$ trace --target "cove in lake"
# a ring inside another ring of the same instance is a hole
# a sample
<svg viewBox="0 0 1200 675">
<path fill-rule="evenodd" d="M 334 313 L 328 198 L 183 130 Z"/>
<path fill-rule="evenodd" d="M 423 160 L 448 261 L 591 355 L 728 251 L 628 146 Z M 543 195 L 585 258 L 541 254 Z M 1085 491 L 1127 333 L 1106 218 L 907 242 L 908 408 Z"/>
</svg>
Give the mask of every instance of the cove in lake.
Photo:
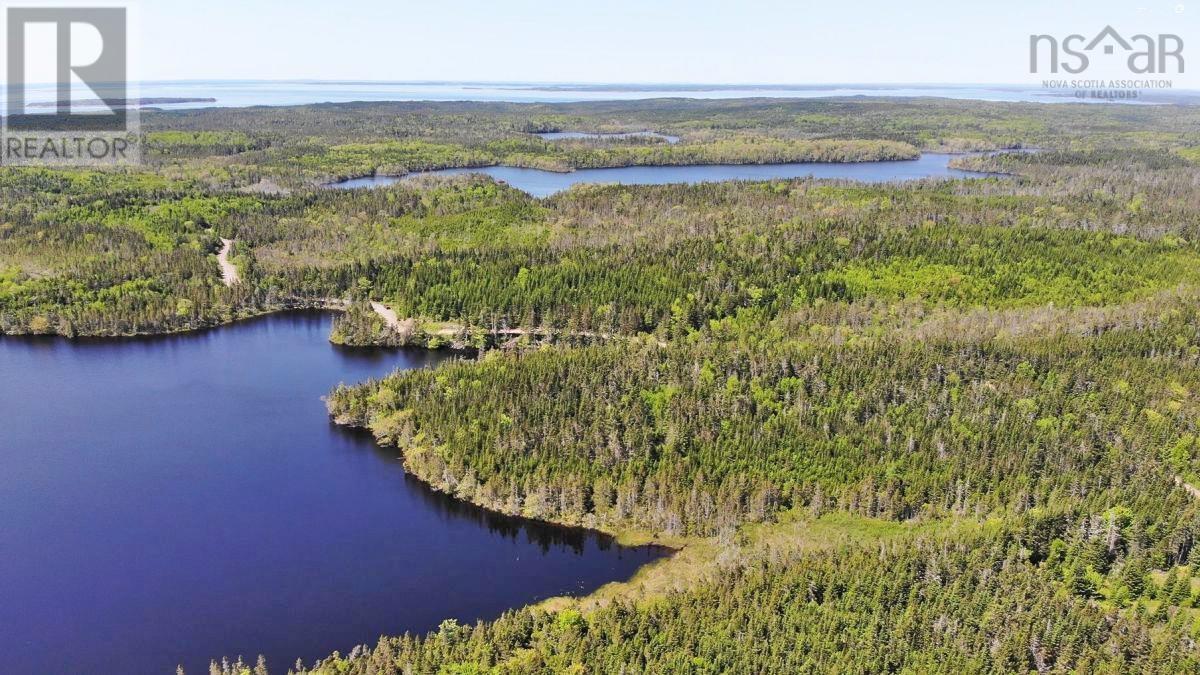
<svg viewBox="0 0 1200 675">
<path fill-rule="evenodd" d="M 409 178 L 425 175 L 447 176 L 474 173 L 485 174 L 536 197 L 546 197 L 580 183 L 648 184 L 697 183 L 737 180 L 768 180 L 806 177 L 877 182 L 905 181 L 926 178 L 964 178 L 990 175 L 951 168 L 947 165 L 955 155 L 936 153 L 926 153 L 914 160 L 837 163 L 822 162 L 738 165 L 638 166 L 598 169 L 582 169 L 570 172 L 553 172 L 536 169 L 499 166 L 463 169 L 448 169 L 410 174 L 403 177 L 377 175 L 351 179 L 329 184 L 332 188 L 349 189 L 382 187 Z"/>
<path fill-rule="evenodd" d="M 69 341 L 59 338 L 0 338 L 0 650 L 7 673 L 172 673 L 179 663 L 191 674 L 206 672 L 210 657 L 265 654 L 273 672 L 283 673 L 298 657 L 307 661 L 391 634 L 432 629 L 448 617 L 471 622 L 554 595 L 586 593 L 609 581 L 629 578 L 638 567 L 666 553 L 657 547 L 622 548 L 603 535 L 501 516 L 440 495 L 405 473 L 394 451 L 376 447 L 369 434 L 332 425 L 320 398 L 340 381 L 351 383 L 399 369 L 431 366 L 448 357 L 427 351 L 343 349 L 328 344 L 329 313 L 279 314 L 203 332 L 146 339 Z"/>
</svg>

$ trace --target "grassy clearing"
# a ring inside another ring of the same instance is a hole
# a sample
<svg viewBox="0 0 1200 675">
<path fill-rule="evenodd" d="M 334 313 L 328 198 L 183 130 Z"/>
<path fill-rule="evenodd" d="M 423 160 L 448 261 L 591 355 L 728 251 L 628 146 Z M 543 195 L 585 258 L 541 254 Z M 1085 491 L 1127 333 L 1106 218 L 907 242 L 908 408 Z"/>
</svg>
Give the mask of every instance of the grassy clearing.
<svg viewBox="0 0 1200 675">
<path fill-rule="evenodd" d="M 728 537 L 667 537 L 636 530 L 613 532 L 622 545 L 656 544 L 677 549 L 675 554 L 644 566 L 628 581 L 610 583 L 583 597 L 554 597 L 540 603 L 535 607 L 549 611 L 575 610 L 585 612 L 602 607 L 619 598 L 641 601 L 652 601 L 702 583 L 722 567 L 766 556 L 784 557 L 813 551 L 886 544 L 921 535 L 938 536 L 969 533 L 994 523 L 962 519 L 907 523 L 836 512 L 814 517 L 808 511 L 798 509 L 783 513 L 776 522 L 746 524 Z"/>
</svg>

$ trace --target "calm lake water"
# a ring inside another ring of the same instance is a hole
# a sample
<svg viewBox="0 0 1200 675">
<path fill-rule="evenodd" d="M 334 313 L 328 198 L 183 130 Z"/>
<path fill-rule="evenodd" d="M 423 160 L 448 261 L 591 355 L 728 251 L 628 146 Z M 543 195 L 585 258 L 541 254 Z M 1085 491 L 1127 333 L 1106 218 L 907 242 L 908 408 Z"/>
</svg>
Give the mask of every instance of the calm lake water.
<svg viewBox="0 0 1200 675">
<path fill-rule="evenodd" d="M 149 339 L 78 341 L 0 337 L 0 654 L 8 673 L 172 673 L 181 662 L 189 674 L 206 673 L 210 657 L 266 654 L 273 672 L 389 634 L 431 629 L 448 616 L 470 622 L 553 595 L 585 593 L 608 581 L 628 578 L 641 565 L 663 554 L 660 548 L 623 549 L 600 535 L 497 516 L 432 492 L 404 473 L 394 451 L 377 448 L 368 435 L 332 425 L 319 398 L 340 381 L 352 383 L 399 368 L 429 367 L 446 357 L 424 351 L 340 349 L 326 342 L 332 318 L 321 312 L 270 316 L 200 333 Z"/>
<path fill-rule="evenodd" d="M 805 177 L 846 179 L 867 182 L 905 181 L 926 178 L 961 178 L 988 175 L 950 168 L 948 163 L 955 155 L 936 153 L 926 153 L 916 160 L 843 163 L 798 163 L 742 165 L 639 166 L 601 169 L 584 169 L 564 173 L 525 168 L 499 166 L 469 169 L 450 169 L 412 174 L 406 177 L 378 176 L 361 177 L 330 184 L 333 188 L 352 189 L 386 186 L 419 175 L 455 175 L 473 173 L 485 174 L 537 197 L 546 197 L 580 183 L 657 184 L 714 182 L 732 180 L 766 180 Z"/>
</svg>

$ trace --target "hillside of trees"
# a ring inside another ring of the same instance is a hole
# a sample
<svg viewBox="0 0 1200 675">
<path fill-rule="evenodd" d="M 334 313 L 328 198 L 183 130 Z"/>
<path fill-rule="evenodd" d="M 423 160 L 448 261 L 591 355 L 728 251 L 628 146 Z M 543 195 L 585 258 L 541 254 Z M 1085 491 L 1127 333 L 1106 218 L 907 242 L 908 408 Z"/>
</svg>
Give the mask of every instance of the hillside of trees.
<svg viewBox="0 0 1200 675">
<path fill-rule="evenodd" d="M 1170 483 L 1172 473 L 1200 474 L 1193 426 L 1200 397 L 1200 318 L 1190 301 L 1140 319 L 1142 327 L 1102 329 L 1087 338 L 1061 334 L 965 341 L 951 335 L 917 341 L 894 335 L 845 341 L 797 339 L 756 321 L 730 320 L 662 345 L 649 341 L 490 354 L 481 361 L 401 373 L 368 385 L 338 388 L 328 401 L 336 420 L 369 427 L 382 440 L 400 447 L 412 471 L 444 490 L 495 509 L 569 523 L 628 523 L 676 534 L 715 535 L 723 525 L 768 518 L 777 510 L 803 506 L 901 520 L 1036 509 L 1065 501 L 1106 509 L 1121 492 Z M 1179 464 L 1165 462 L 1168 448 L 1180 448 Z M 1180 489 L 1178 510 L 1188 506 Z"/>
<path fill-rule="evenodd" d="M 287 195 L 208 193 L 194 182 L 136 173 L 7 172 L 0 179 L 3 237 L 0 241 L 0 329 L 9 332 L 116 335 L 197 328 L 282 307 L 319 305 L 329 298 L 386 300 L 403 316 L 487 327 L 542 327 L 559 331 L 660 332 L 753 309 L 772 315 L 832 303 L 920 301 L 932 307 L 1100 306 L 1131 301 L 1195 279 L 1197 220 L 1188 171 L 1171 167 L 1126 180 L 1132 170 L 1105 167 L 1070 176 L 1057 166 L 1042 188 L 1030 181 L 1000 178 L 893 186 L 861 186 L 805 180 L 684 186 L 580 187 L 542 201 L 480 177 L 419 181 L 376 191 L 317 191 Z M 215 256 L 220 236 L 233 239 L 243 283 L 231 289 L 221 286 Z"/>
</svg>

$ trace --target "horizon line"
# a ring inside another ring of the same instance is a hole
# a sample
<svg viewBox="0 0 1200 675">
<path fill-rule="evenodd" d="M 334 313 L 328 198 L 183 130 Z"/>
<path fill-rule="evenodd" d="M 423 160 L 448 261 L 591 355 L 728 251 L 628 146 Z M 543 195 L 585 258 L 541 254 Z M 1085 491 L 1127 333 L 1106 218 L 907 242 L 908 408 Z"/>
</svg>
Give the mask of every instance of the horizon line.
<svg viewBox="0 0 1200 675">
<path fill-rule="evenodd" d="M 1002 82 L 961 82 L 915 81 L 893 82 L 870 81 L 808 82 L 692 82 L 650 81 L 639 82 L 627 81 L 547 80 L 530 80 L 512 79 L 498 80 L 476 79 L 402 79 L 394 80 L 373 78 L 365 79 L 341 78 L 258 78 L 184 77 L 186 78 L 144 79 L 129 80 L 130 83 L 166 84 L 175 83 L 286 83 L 412 85 L 457 84 L 499 85 L 578 86 L 691 87 L 821 88 L 843 86 L 870 87 L 935 87 L 939 86 L 958 87 L 979 86 L 1002 87 L 1033 87 L 1037 83 Z M 57 84 L 50 82 L 25 83 L 25 87 Z M 4 86 L 6 82 L 0 81 L 0 86 Z"/>
</svg>

